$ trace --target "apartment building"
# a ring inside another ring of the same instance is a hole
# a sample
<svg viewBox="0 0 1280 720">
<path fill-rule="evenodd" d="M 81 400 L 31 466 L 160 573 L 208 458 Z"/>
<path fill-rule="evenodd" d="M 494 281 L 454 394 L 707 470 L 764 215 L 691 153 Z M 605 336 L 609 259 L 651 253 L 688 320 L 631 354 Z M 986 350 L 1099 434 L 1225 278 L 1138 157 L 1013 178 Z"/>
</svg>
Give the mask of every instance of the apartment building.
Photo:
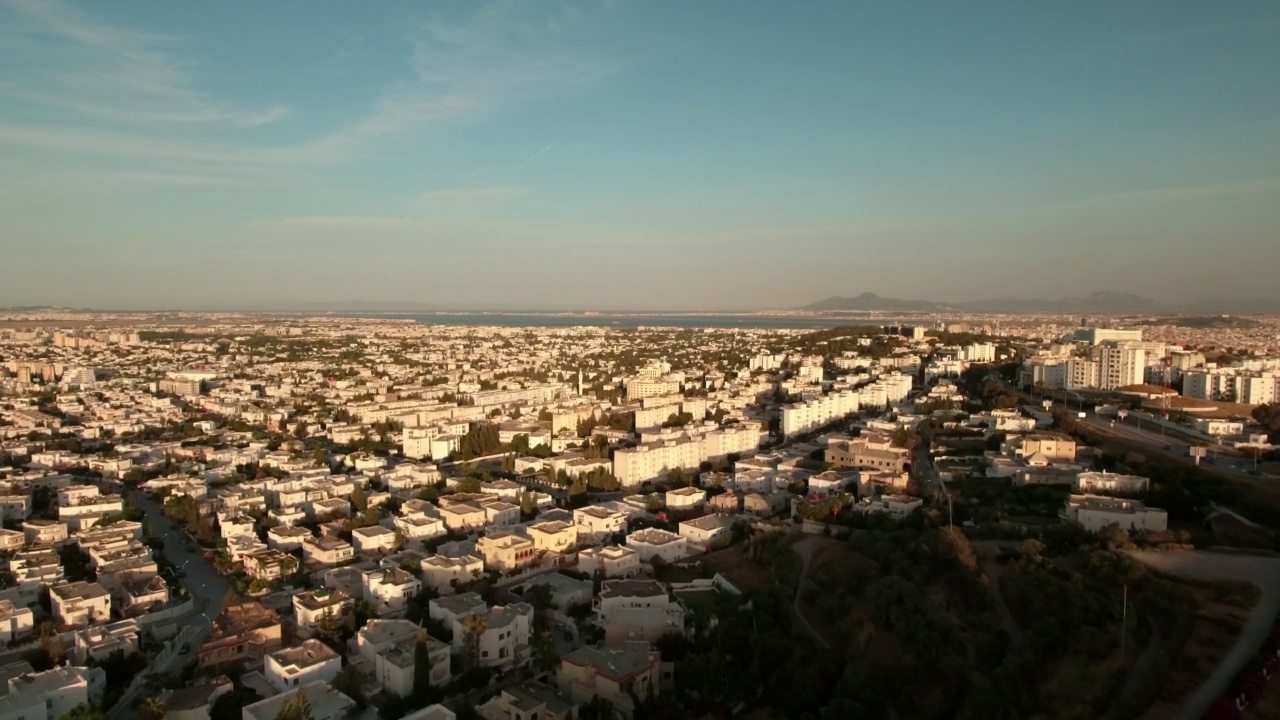
<svg viewBox="0 0 1280 720">
<path fill-rule="evenodd" d="M 616 451 L 613 458 L 614 474 L 622 486 L 628 488 L 640 486 L 644 482 L 664 479 L 670 471 L 677 468 L 688 471 L 696 470 L 703 460 L 703 444 L 700 440 L 686 437 L 681 439 L 641 444 L 633 448 L 624 448 Z"/>
</svg>

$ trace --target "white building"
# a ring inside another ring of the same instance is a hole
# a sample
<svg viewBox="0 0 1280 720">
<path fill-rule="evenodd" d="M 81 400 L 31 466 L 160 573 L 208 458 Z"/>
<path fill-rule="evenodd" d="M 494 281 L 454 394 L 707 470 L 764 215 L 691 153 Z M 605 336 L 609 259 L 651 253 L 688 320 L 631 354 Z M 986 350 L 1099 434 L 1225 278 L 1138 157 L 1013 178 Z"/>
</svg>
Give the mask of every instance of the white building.
<svg viewBox="0 0 1280 720">
<path fill-rule="evenodd" d="M 1060 513 L 1060 517 L 1067 521 L 1077 522 L 1090 532 L 1097 532 L 1110 525 L 1114 524 L 1127 531 L 1162 531 L 1167 529 L 1167 513 L 1162 509 L 1148 508 L 1141 501 L 1092 495 L 1078 495 L 1074 494 L 1069 496 L 1064 508 Z"/>
<path fill-rule="evenodd" d="M 1147 477 L 1101 472 L 1088 471 L 1079 473 L 1074 483 L 1073 492 L 1084 494 L 1135 495 L 1147 492 L 1150 486 L 1150 481 Z"/>
<path fill-rule="evenodd" d="M 327 645 L 317 640 L 308 639 L 298 646 L 277 650 L 266 655 L 264 666 L 264 675 L 268 682 L 281 693 L 292 692 L 303 686 L 316 682 L 329 682 L 340 672 L 342 665 L 342 658 Z"/>
<path fill-rule="evenodd" d="M 640 572 L 641 562 L 639 554 L 630 548 L 618 546 L 607 546 L 602 548 L 591 548 L 580 551 L 578 555 L 578 566 L 581 571 L 591 573 L 600 573 L 607 578 L 630 577 Z"/>
<path fill-rule="evenodd" d="M 355 703 L 351 698 L 333 688 L 326 682 L 315 682 L 286 693 L 282 693 L 245 706 L 242 711 L 242 720 L 275 720 L 286 703 L 292 702 L 298 693 L 303 693 L 310 708 L 310 720 L 343 720 Z"/>
<path fill-rule="evenodd" d="M 363 573 L 362 580 L 364 599 L 375 603 L 380 616 L 387 617 L 403 611 L 409 599 L 418 593 L 422 587 L 421 580 L 399 568 L 378 568 Z"/>
<path fill-rule="evenodd" d="M 689 554 L 687 538 L 675 533 L 655 528 L 647 528 L 630 534 L 626 540 L 627 546 L 638 554 L 641 562 L 652 562 L 656 557 L 669 564 L 680 561 Z"/>
</svg>

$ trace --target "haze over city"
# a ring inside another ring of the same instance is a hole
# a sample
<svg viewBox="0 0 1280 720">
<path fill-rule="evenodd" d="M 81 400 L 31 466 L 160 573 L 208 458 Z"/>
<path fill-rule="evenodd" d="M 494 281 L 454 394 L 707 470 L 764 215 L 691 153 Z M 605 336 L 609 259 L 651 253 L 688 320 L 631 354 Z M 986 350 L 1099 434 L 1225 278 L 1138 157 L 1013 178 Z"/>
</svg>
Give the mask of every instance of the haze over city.
<svg viewBox="0 0 1280 720">
<path fill-rule="evenodd" d="M 0 1 L 0 248 L 0 305 L 54 305 L 108 309 L 262 309 L 345 300 L 474 309 L 747 310 L 800 307 L 830 296 L 865 292 L 941 303 L 1006 298 L 1066 298 L 1119 290 L 1165 301 L 1275 299 L 1279 218 L 1280 12 L 1273 3 L 868 4 L 720 3 L 388 3 L 379 5 L 142 2 L 88 3 Z"/>
</svg>

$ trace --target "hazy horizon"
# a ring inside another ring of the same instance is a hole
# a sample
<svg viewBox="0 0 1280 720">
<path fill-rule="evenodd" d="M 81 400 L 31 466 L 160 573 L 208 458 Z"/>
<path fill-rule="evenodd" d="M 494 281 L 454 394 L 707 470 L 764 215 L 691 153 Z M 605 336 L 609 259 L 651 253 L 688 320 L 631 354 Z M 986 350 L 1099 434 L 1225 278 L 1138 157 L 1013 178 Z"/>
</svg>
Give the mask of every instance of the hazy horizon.
<svg viewBox="0 0 1280 720">
<path fill-rule="evenodd" d="M 0 306 L 44 305 L 124 310 L 249 308 L 325 302 L 424 303 L 455 310 L 742 311 L 795 308 L 838 294 L 952 302 L 999 298 L 1054 299 L 1115 290 L 1180 305 L 1202 300 L 1276 299 L 1280 252 L 1280 47 L 1280 7 L 1265 3 L 1074 3 L 1069 5 L 704 3 L 484 4 L 284 5 L 0 1 L 0 59 L 11 72 L 0 84 Z"/>
</svg>

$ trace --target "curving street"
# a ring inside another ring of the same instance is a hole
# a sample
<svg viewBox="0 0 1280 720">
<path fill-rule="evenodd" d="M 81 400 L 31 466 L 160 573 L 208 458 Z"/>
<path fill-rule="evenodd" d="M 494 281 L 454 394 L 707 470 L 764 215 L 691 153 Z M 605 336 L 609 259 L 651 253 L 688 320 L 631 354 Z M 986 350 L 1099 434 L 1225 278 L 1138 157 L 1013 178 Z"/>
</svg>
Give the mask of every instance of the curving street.
<svg viewBox="0 0 1280 720">
<path fill-rule="evenodd" d="M 1260 588 L 1261 594 L 1236 642 L 1214 670 L 1185 702 L 1177 717 L 1184 720 L 1196 720 L 1202 717 L 1213 702 L 1227 690 L 1233 678 L 1240 672 L 1269 636 L 1280 610 L 1280 558 L 1199 552 L 1132 552 L 1134 558 L 1163 572 L 1206 580 L 1234 580 L 1252 583 Z"/>
</svg>

